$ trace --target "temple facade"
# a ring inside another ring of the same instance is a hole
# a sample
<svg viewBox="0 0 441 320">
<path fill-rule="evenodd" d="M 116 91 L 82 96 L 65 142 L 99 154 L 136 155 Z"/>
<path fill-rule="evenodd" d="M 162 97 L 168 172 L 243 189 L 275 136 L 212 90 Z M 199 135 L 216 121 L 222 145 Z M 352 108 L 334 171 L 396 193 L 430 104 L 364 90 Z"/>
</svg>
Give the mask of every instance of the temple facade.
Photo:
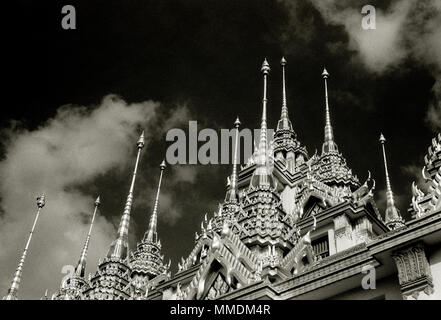
<svg viewBox="0 0 441 320">
<path fill-rule="evenodd" d="M 128 239 L 133 193 L 139 161 L 144 145 L 143 134 L 137 142 L 138 151 L 129 191 L 116 238 L 94 272 L 86 278 L 85 273 L 87 251 L 96 212 L 100 202 L 97 198 L 90 228 L 74 274 L 62 282 L 59 290 L 46 299 L 166 300 L 263 299 L 287 300 L 292 299 L 441 299 L 441 133 L 432 139 L 422 166 L 422 175 L 430 187 L 424 192 L 415 182 L 411 184 L 412 200 L 408 210 L 412 219 L 405 221 L 395 204 L 391 181 L 388 171 L 386 138 L 381 134 L 378 145 L 379 155 L 384 162 L 387 206 L 385 212 L 380 212 L 374 201 L 376 184 L 369 171 L 362 175 L 366 177 L 360 180 L 352 171 L 344 156 L 339 150 L 333 131 L 328 89 L 329 73 L 325 68 L 322 74 L 324 89 L 324 137 L 321 151 L 311 155 L 300 141 L 289 117 L 286 95 L 286 59 L 281 59 L 282 90 L 281 114 L 272 139 L 267 139 L 267 83 L 271 67 L 266 60 L 262 63 L 263 96 L 261 110 L 260 138 L 253 154 L 244 166 L 238 163 L 239 118 L 234 122 L 235 138 L 234 162 L 225 195 L 216 212 L 202 219 L 200 229 L 195 232 L 193 249 L 178 262 L 178 271 L 173 275 L 170 270 L 171 262 L 165 262 L 157 227 L 158 214 L 160 214 L 160 189 L 166 164 L 161 163 L 155 202 L 148 229 L 133 251 L 129 250 Z M 20 263 L 6 299 L 16 299 L 24 258 Z"/>
</svg>

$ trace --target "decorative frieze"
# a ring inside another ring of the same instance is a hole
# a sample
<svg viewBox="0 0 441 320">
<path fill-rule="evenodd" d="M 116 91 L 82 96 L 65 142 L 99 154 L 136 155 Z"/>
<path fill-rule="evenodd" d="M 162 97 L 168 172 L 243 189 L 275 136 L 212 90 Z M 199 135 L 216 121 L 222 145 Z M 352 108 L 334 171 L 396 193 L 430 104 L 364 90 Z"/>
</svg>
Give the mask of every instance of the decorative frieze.
<svg viewBox="0 0 441 320">
<path fill-rule="evenodd" d="M 432 276 L 430 270 L 430 266 L 426 257 L 424 246 L 421 242 L 414 245 L 395 252 L 392 256 L 395 261 L 398 271 L 398 276 L 402 294 L 404 299 L 412 298 L 416 299 L 420 298 L 420 294 L 424 293 L 427 297 L 433 293 L 433 287 Z"/>
</svg>

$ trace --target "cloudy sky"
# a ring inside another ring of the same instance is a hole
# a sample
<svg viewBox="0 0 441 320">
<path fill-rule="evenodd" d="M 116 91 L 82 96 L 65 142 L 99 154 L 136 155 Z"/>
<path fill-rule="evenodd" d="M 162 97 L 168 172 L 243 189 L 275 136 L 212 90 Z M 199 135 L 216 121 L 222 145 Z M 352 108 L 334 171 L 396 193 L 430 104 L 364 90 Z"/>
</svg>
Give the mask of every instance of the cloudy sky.
<svg viewBox="0 0 441 320">
<path fill-rule="evenodd" d="M 431 139 L 441 126 L 441 2 L 434 0 L 369 1 L 376 7 L 376 30 L 361 30 L 361 11 L 364 1 L 279 0 L 202 1 L 69 1 L 77 10 L 77 30 L 62 30 L 61 2 L 19 1 L 6 12 L 7 33 L 3 38 L 3 79 L 0 160 L 0 293 L 6 293 L 33 220 L 36 195 L 45 191 L 47 201 L 31 245 L 19 294 L 21 298 L 39 298 L 47 287 L 51 293 L 60 285 L 62 266 L 76 263 L 87 231 L 95 197 L 100 193 L 102 204 L 91 241 L 87 272 L 94 272 L 99 258 L 104 256 L 115 234 L 128 189 L 136 152 L 134 144 L 142 128 L 146 131 L 147 142 L 142 155 L 136 187 L 130 240 L 132 248 L 145 232 L 152 208 L 159 171 L 158 166 L 167 151 L 165 136 L 168 129 L 178 127 L 187 130 L 188 120 L 197 120 L 200 128 L 230 128 L 237 114 L 245 127 L 254 128 L 259 125 L 262 80 L 259 70 L 264 56 L 270 64 L 268 120 L 272 127 L 276 124 L 281 108 L 281 72 L 278 62 L 283 54 L 287 60 L 288 102 L 291 119 L 299 138 L 311 154 L 322 146 L 324 120 L 324 102 L 321 72 L 324 65 L 331 74 L 329 82 L 331 112 L 336 141 L 354 172 L 363 180 L 369 169 L 377 182 L 376 201 L 384 211 L 384 177 L 378 136 L 385 133 L 392 183 L 400 210 L 406 212 L 410 202 L 410 185 L 413 180 L 419 181 L 423 158 Z M 160 202 L 159 232 L 165 256 L 172 259 L 175 268 L 178 259 L 191 250 L 202 216 L 215 210 L 224 197 L 226 177 L 231 170 L 229 165 L 181 165 L 166 168 Z"/>
</svg>

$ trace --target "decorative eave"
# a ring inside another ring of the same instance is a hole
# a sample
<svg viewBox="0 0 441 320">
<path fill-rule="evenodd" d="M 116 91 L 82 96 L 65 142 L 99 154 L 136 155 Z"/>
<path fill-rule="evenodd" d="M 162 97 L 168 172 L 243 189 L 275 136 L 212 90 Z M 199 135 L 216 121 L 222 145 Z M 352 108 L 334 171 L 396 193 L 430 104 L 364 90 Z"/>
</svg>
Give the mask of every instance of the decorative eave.
<svg viewBox="0 0 441 320">
<path fill-rule="evenodd" d="M 437 136 L 432 139 L 431 144 L 428 148 L 428 151 L 424 158 L 426 169 L 431 177 L 433 180 L 433 178 L 441 164 L 441 133 L 438 133 Z"/>
<path fill-rule="evenodd" d="M 389 230 L 382 221 L 378 219 L 377 215 L 366 208 L 366 206 L 356 206 L 352 203 L 348 201 L 345 201 L 334 206 L 327 208 L 315 215 L 317 222 L 318 227 L 325 225 L 332 222 L 334 218 L 342 214 L 344 214 L 348 216 L 350 220 L 356 220 L 362 217 L 367 216 L 372 223 L 373 229 L 378 234 L 384 233 L 389 231 Z M 308 230 L 313 224 L 313 217 L 310 216 L 305 218 L 298 221 L 297 224 L 302 230 Z"/>
<path fill-rule="evenodd" d="M 408 228 L 393 230 L 375 238 L 368 244 L 362 243 L 346 250 L 322 259 L 301 273 L 287 280 L 272 284 L 261 282 L 253 284 L 230 293 L 221 298 L 226 299 L 255 299 L 270 294 L 271 299 L 283 300 L 290 299 L 306 299 L 311 298 L 310 294 L 314 294 L 315 299 L 322 299 L 331 298 L 339 293 L 337 288 L 331 295 L 322 290 L 325 286 L 332 288 L 333 283 L 341 283 L 346 280 L 349 285 L 359 286 L 359 279 L 362 267 L 369 264 L 382 272 L 377 271 L 377 276 L 382 275 L 377 281 L 397 271 L 390 266 L 394 264 L 392 257 L 392 253 L 399 249 L 422 241 L 428 245 L 440 244 L 441 235 L 441 210 L 408 223 Z M 350 281 L 357 276 L 357 282 Z"/>
</svg>

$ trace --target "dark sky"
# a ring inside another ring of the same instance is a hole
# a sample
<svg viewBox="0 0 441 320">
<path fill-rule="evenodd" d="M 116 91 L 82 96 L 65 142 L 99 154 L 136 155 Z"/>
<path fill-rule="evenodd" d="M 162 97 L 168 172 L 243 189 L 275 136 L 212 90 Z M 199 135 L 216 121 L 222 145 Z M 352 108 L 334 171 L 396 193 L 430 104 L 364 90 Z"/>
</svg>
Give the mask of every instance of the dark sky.
<svg viewBox="0 0 441 320">
<path fill-rule="evenodd" d="M 431 90 L 435 80 L 429 68 L 408 57 L 391 71 L 378 74 L 371 72 L 355 59 L 357 53 L 348 45 L 349 39 L 343 26 L 326 24 L 320 13 L 309 1 L 298 1 L 295 12 L 283 1 L 260 0 L 220 1 L 160 0 L 122 1 L 16 1 L 12 8 L 4 11 L 7 31 L 3 41 L 3 95 L 1 128 L 9 128 L 14 119 L 30 130 L 35 129 L 55 114 L 60 105 L 71 104 L 90 106 L 99 103 L 103 96 L 113 92 L 128 102 L 153 100 L 172 110 L 175 105 L 186 104 L 193 119 L 215 128 L 230 128 L 237 114 L 245 127 L 257 127 L 261 113 L 262 79 L 259 69 L 265 56 L 272 67 L 269 80 L 269 126 L 274 127 L 280 115 L 281 101 L 281 73 L 279 61 L 283 54 L 287 60 L 288 105 L 291 119 L 300 140 L 312 155 L 317 147 L 320 151 L 323 138 L 324 108 L 322 70 L 325 65 L 331 75 L 329 82 L 331 112 L 336 142 L 355 173 L 363 180 L 370 169 L 377 182 L 377 192 L 385 187 L 379 140 L 380 131 L 386 135 L 393 191 L 403 199 L 399 204 L 401 211 L 406 211 L 410 202 L 410 185 L 414 178 L 402 168 L 410 165 L 423 166 L 423 158 L 434 132 L 424 120 L 432 95 Z M 163 186 L 175 195 L 174 200 L 182 206 L 183 216 L 173 224 L 159 220 L 159 233 L 163 243 L 165 255 L 175 261 L 192 249 L 194 235 L 205 212 L 212 212 L 224 196 L 225 180 L 231 166 L 198 166 L 197 182 L 189 186 L 167 186 L 167 173 Z M 130 175 L 129 171 L 121 176 L 107 175 L 85 188 L 92 193 L 99 191 L 103 198 L 102 214 L 118 220 L 122 210 Z M 143 157 L 140 176 L 153 178 L 147 183 L 154 188 L 157 181 L 156 169 L 166 150 L 165 136 L 157 136 Z M 77 30 L 62 30 L 61 25 L 61 9 L 64 4 L 74 5 L 77 12 Z M 133 212 L 137 225 L 135 238 L 139 240 L 146 227 L 152 202 Z M 102 248 L 103 256 L 108 248 Z"/>
</svg>

